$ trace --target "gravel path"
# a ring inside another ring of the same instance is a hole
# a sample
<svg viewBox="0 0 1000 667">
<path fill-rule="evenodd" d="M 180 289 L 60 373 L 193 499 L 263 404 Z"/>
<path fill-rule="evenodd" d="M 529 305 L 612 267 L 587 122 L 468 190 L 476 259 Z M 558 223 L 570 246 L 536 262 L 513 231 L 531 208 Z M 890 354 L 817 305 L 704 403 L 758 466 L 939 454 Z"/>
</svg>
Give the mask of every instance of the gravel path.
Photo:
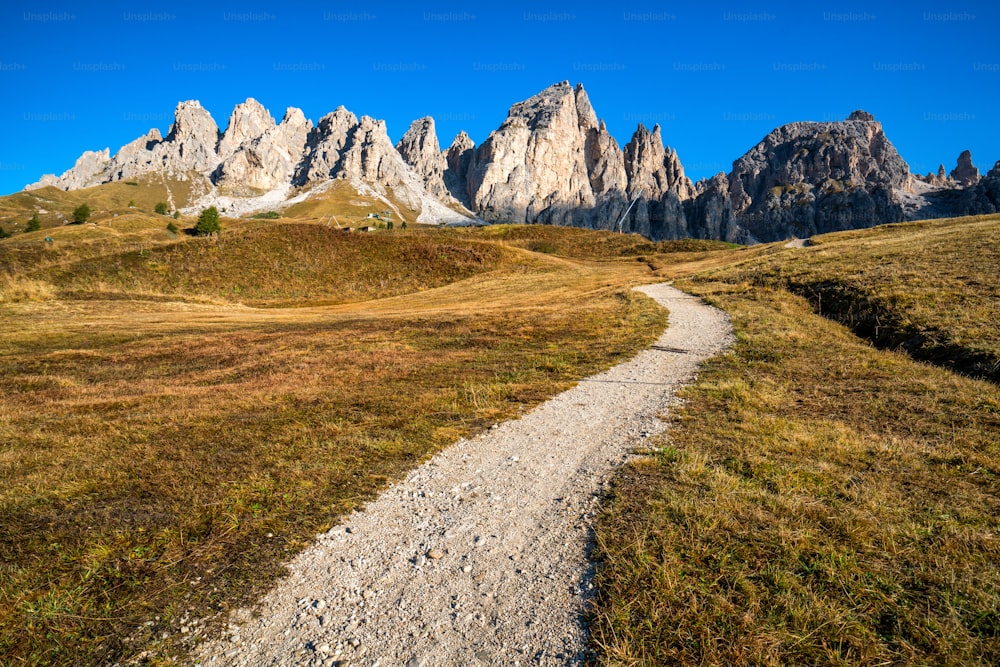
<svg viewBox="0 0 1000 667">
<path fill-rule="evenodd" d="M 434 457 L 365 508 L 322 536 L 288 565 L 291 574 L 254 607 L 234 612 L 224 637 L 196 649 L 196 658 L 202 665 L 398 665 L 434 667 L 465 665 L 575 665 L 585 658 L 586 636 L 581 617 L 585 600 L 592 595 L 591 567 L 586 557 L 592 519 L 611 473 L 642 440 L 666 428 L 658 418 L 674 400 L 674 391 L 692 379 L 700 362 L 724 349 L 733 340 L 726 315 L 665 284 L 640 288 L 670 310 L 670 326 L 653 347 L 609 371 L 587 379 L 518 420 L 500 424 L 474 439 L 460 442 Z"/>
</svg>

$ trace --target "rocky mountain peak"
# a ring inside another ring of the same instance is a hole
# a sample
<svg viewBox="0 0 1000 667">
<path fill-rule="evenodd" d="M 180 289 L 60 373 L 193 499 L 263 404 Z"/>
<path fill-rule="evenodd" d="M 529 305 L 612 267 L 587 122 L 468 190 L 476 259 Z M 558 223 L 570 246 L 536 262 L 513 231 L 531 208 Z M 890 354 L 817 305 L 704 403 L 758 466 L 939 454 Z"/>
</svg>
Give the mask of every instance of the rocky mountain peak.
<svg viewBox="0 0 1000 667">
<path fill-rule="evenodd" d="M 763 241 L 795 236 L 801 239 L 814 234 L 902 220 L 903 214 L 899 193 L 909 182 L 908 166 L 884 134 L 881 124 L 865 112 L 853 112 L 846 122 L 804 122 L 787 124 L 772 131 L 756 146 L 734 163 L 729 179 L 734 213 L 746 224 L 753 238 Z"/>
<path fill-rule="evenodd" d="M 429 115 L 413 121 L 396 147 L 405 162 L 412 167 L 423 180 L 429 193 L 440 198 L 446 198 L 450 195 L 443 179 L 447 164 L 446 158 L 442 154 L 435 129 L 435 122 Z"/>
<path fill-rule="evenodd" d="M 214 174 L 215 184 L 225 186 L 228 192 L 252 195 L 278 189 L 291 183 L 296 166 L 302 158 L 312 125 L 299 108 L 288 107 L 280 124 L 276 125 L 268 112 L 253 100 L 248 100 L 246 108 L 235 110 L 220 146 L 220 154 L 230 151 Z M 233 148 L 222 146 L 229 136 L 233 137 Z"/>
<path fill-rule="evenodd" d="M 598 129 L 598 119 L 582 83 L 578 83 L 574 91 L 579 127 L 584 130 Z"/>
<path fill-rule="evenodd" d="M 242 145 L 260 136 L 275 126 L 275 122 L 268 111 L 257 100 L 249 98 L 244 102 L 237 105 L 231 114 L 227 128 L 218 144 L 218 155 L 224 159 L 233 153 Z"/>
<path fill-rule="evenodd" d="M 651 132 L 641 122 L 624 150 L 625 171 L 628 179 L 628 194 L 629 198 L 644 197 L 648 199 L 659 199 L 668 191 L 674 191 L 682 201 L 694 196 L 694 186 L 685 175 L 677 153 L 664 146 L 660 124 L 655 124 Z"/>
<path fill-rule="evenodd" d="M 167 140 L 173 142 L 189 140 L 196 140 L 201 143 L 212 143 L 213 149 L 219 138 L 219 130 L 218 126 L 208 111 L 203 108 L 197 100 L 181 101 L 174 110 L 174 121 L 168 133 Z"/>
<path fill-rule="evenodd" d="M 447 150 L 442 154 L 446 162 L 446 169 L 444 175 L 444 184 L 452 197 L 467 207 L 471 206 L 468 188 L 468 175 L 471 164 L 474 158 L 475 144 L 464 130 L 458 133 Z"/>
<path fill-rule="evenodd" d="M 311 122 L 306 119 L 304 113 L 300 108 L 294 107 L 288 107 L 284 115 L 280 124 L 285 125 L 304 125 L 309 124 L 311 127 Z"/>
<path fill-rule="evenodd" d="M 956 167 L 950 173 L 950 178 L 958 184 L 964 187 L 972 186 L 978 183 L 980 179 L 980 175 L 977 167 L 973 164 L 972 160 L 971 151 L 965 150 L 958 156 Z"/>
<path fill-rule="evenodd" d="M 557 224 L 580 224 L 591 216 L 597 201 L 591 178 L 592 171 L 602 163 L 587 154 L 588 139 L 592 144 L 599 139 L 590 135 L 599 126 L 583 87 L 572 88 L 566 80 L 549 87 L 532 97 L 511 107 L 505 120 L 477 150 L 468 175 L 469 204 L 486 219 Z"/>
</svg>

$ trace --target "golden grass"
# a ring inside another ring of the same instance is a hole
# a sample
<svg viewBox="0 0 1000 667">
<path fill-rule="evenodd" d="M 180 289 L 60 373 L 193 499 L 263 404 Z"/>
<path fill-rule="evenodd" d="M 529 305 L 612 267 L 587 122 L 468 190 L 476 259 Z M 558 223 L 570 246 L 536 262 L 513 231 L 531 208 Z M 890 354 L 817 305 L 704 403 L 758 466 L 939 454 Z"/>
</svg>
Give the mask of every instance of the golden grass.
<svg viewBox="0 0 1000 667">
<path fill-rule="evenodd" d="M 199 303 L 158 297 L 144 268 L 129 264 L 131 251 L 100 254 L 98 242 L 37 259 L 45 276 L 97 285 L 83 268 L 120 264 L 142 280 L 118 287 L 118 300 L 99 299 L 83 288 L 46 300 L 0 303 L 0 538 L 0 662 L 19 664 L 107 664 L 147 651 L 162 660 L 178 650 L 161 632 L 175 633 L 184 615 L 209 617 L 260 592 L 281 573 L 281 563 L 322 529 L 441 447 L 499 420 L 515 416 L 587 374 L 605 368 L 649 343 L 664 325 L 665 313 L 627 287 L 649 278 L 645 264 L 572 261 L 446 232 L 360 238 L 357 262 L 381 263 L 393 244 L 414 273 L 437 265 L 451 284 L 393 297 L 335 306 L 261 309 L 220 301 Z M 479 253 L 489 261 L 471 273 L 441 254 L 448 250 Z M 196 239 L 163 246 L 151 241 L 142 262 L 162 252 L 196 252 L 202 242 Z M 265 227 L 292 234 L 286 226 L 254 222 L 244 228 L 251 240 Z M 329 246 L 312 246 L 318 273 L 331 270 L 321 256 Z M 433 253 L 405 254 L 422 245 L 435 248 Z"/>
<path fill-rule="evenodd" d="M 705 276 L 709 279 L 752 285 L 778 286 L 807 297 L 818 311 L 841 322 L 882 347 L 903 348 L 915 356 L 974 375 L 1000 381 L 1000 255 L 1000 215 L 889 225 L 867 230 L 824 235 L 812 239 L 813 246 L 801 249 L 783 249 L 777 246 L 754 260 Z"/>
<path fill-rule="evenodd" d="M 386 197 L 391 202 L 391 206 L 378 198 L 360 194 L 346 180 L 337 180 L 323 187 L 323 191 L 311 195 L 308 199 L 290 206 L 281 212 L 284 217 L 307 221 L 321 221 L 344 227 L 353 227 L 374 225 L 379 221 L 366 217 L 370 214 L 381 214 L 386 210 L 393 211 L 392 218 L 397 225 L 404 221 L 412 226 L 420 212 L 408 208 L 395 198 L 390 189 Z"/>
<path fill-rule="evenodd" d="M 1000 661 L 1000 388 L 916 361 L 902 353 L 875 349 L 843 326 L 813 312 L 818 305 L 781 288 L 811 281 L 851 282 L 864 295 L 915 294 L 914 299 L 889 304 L 911 319 L 968 333 L 988 325 L 995 308 L 995 275 L 958 279 L 996 261 L 995 247 L 983 247 L 996 228 L 996 219 L 894 226 L 820 238 L 815 250 L 785 250 L 776 245 L 736 252 L 734 267 L 710 269 L 681 285 L 729 312 L 740 340 L 733 352 L 710 363 L 686 394 L 658 454 L 625 469 L 597 530 L 600 594 L 591 612 L 593 644 L 603 665 L 721 664 L 742 665 L 830 664 L 841 665 L 928 664 L 990 666 Z M 921 301 L 937 294 L 952 296 L 931 308 Z M 975 257 L 962 258 L 964 242 Z"/>
<path fill-rule="evenodd" d="M 93 211 L 91 222 L 102 222 L 115 216 L 136 213 L 153 214 L 156 203 L 173 201 L 175 207 L 180 208 L 187 206 L 197 198 L 198 194 L 210 188 L 204 177 L 192 172 L 186 180 L 168 178 L 160 174 L 149 174 L 138 177 L 133 181 L 120 181 L 78 190 L 64 191 L 51 186 L 31 191 L 24 191 L 0 197 L 0 222 L 7 232 L 23 231 L 26 221 L 40 209 L 46 212 L 38 214 L 44 233 L 56 228 L 60 228 L 72 219 L 72 211 L 81 204 L 86 203 Z M 161 216 L 164 228 L 168 221 L 167 216 Z M 134 209 L 129 207 L 129 203 L 135 203 Z"/>
</svg>

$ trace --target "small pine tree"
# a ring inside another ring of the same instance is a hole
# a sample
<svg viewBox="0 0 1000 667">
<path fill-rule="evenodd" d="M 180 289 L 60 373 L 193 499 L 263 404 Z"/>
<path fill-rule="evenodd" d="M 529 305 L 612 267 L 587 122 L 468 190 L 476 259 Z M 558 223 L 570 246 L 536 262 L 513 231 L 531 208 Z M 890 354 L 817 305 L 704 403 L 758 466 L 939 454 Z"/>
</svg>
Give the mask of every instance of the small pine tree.
<svg viewBox="0 0 1000 667">
<path fill-rule="evenodd" d="M 386 224 L 388 230 L 392 230 L 394 227 L 394 223 L 392 220 L 388 220 Z"/>
<path fill-rule="evenodd" d="M 31 232 L 38 231 L 41 227 L 41 223 L 36 212 L 29 220 L 26 227 L 25 232 Z"/>
<path fill-rule="evenodd" d="M 157 202 L 154 207 L 154 213 L 161 215 L 166 215 L 168 212 L 168 205 L 164 202 Z"/>
<path fill-rule="evenodd" d="M 180 212 L 175 210 L 172 217 L 173 217 L 174 220 L 178 220 L 180 217 Z"/>
<path fill-rule="evenodd" d="M 195 230 L 198 235 L 212 235 L 220 233 L 221 229 L 221 225 L 218 211 L 216 207 L 212 206 L 202 210 L 195 227 Z"/>
<path fill-rule="evenodd" d="M 10 238 L 11 234 L 7 232 L 1 227 L 0 228 L 0 239 Z"/>
<path fill-rule="evenodd" d="M 84 202 L 73 211 L 73 221 L 79 224 L 82 224 L 87 222 L 92 212 L 89 206 Z"/>
<path fill-rule="evenodd" d="M 406 230 L 407 226 L 407 224 L 405 220 L 401 222 L 401 228 L 402 230 Z"/>
<path fill-rule="evenodd" d="M 178 227 L 173 223 L 175 222 L 171 221 L 166 225 L 166 229 L 170 234 L 176 235 L 179 231 Z"/>
<path fill-rule="evenodd" d="M 130 200 L 128 203 L 128 208 L 135 208 L 136 206 L 136 204 L 134 200 Z"/>
</svg>

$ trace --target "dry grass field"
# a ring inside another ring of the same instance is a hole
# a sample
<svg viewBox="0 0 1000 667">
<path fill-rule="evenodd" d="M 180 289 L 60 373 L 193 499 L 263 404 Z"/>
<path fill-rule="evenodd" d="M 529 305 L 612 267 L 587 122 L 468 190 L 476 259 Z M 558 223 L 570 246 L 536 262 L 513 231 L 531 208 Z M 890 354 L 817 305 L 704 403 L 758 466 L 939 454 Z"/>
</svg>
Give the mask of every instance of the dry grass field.
<svg viewBox="0 0 1000 667">
<path fill-rule="evenodd" d="M 597 531 L 600 597 L 592 610 L 593 643 L 604 665 L 721 664 L 744 665 L 830 664 L 835 665 L 995 665 L 1000 661 L 1000 389 L 995 382 L 958 375 L 949 360 L 938 355 L 931 366 L 900 350 L 878 350 L 836 320 L 861 309 L 846 294 L 877 304 L 882 328 L 909 326 L 941 335 L 964 354 L 998 349 L 999 217 L 918 223 L 820 237 L 814 249 L 767 247 L 729 267 L 696 272 L 682 286 L 730 312 L 739 340 L 733 352 L 713 362 L 686 393 L 686 401 L 655 453 L 624 471 Z M 831 285 L 849 286 L 836 310 L 824 296 Z M 893 331 L 883 331 L 879 343 L 892 339 Z"/>
<path fill-rule="evenodd" d="M 6 664 L 103 664 L 149 651 L 153 662 L 164 661 L 176 648 L 170 640 L 185 619 L 209 617 L 260 592 L 281 573 L 281 562 L 313 536 L 441 447 L 498 421 L 516 416 L 586 375 L 609 366 L 650 343 L 665 324 L 665 313 L 628 288 L 650 276 L 644 263 L 575 260 L 527 251 L 467 230 L 346 234 L 315 225 L 227 221 L 219 239 L 168 238 L 153 222 L 130 229 L 87 225 L 59 228 L 51 245 L 28 233 L 0 243 L 0 261 L 6 269 L 0 315 L 0 508 L 0 660 Z"/>
<path fill-rule="evenodd" d="M 653 244 L 641 238 L 575 229 L 508 226 L 347 234 L 320 223 L 338 206 L 370 207 L 336 192 L 291 220 L 223 220 L 223 235 L 208 240 L 165 231 L 166 218 L 138 208 L 117 211 L 113 192 L 92 225 L 43 220 L 43 230 L 0 241 L 0 607 L 0 664 L 106 664 L 139 657 L 148 665 L 184 662 L 179 629 L 252 599 L 281 574 L 281 563 L 317 534 L 443 446 L 528 409 L 584 376 L 618 362 L 653 341 L 668 316 L 630 287 L 670 279 L 731 313 L 738 345 L 703 371 L 650 455 L 623 469 L 596 532 L 599 594 L 590 611 L 594 646 L 599 664 L 997 664 L 1000 660 L 1000 391 L 989 372 L 998 341 L 1000 216 L 909 224 L 819 237 L 808 248 L 786 249 L 779 244 L 740 248 L 700 240 Z"/>
</svg>

